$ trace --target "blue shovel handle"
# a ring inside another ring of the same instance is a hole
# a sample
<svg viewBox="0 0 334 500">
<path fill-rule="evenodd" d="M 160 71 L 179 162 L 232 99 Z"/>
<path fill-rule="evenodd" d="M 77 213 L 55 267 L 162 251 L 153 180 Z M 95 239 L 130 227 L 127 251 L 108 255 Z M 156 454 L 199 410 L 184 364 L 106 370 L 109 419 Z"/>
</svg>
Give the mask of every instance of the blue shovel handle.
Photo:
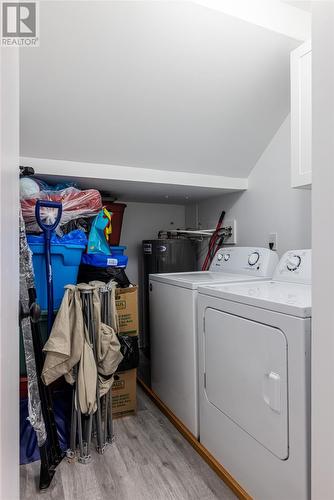
<svg viewBox="0 0 334 500">
<path fill-rule="evenodd" d="M 37 200 L 35 208 L 35 216 L 38 224 L 44 233 L 45 243 L 45 257 L 46 269 L 47 291 L 48 312 L 47 321 L 48 336 L 50 335 L 53 323 L 54 316 L 53 283 L 52 269 L 51 256 L 51 236 L 53 231 L 55 230 L 59 223 L 62 215 L 62 203 L 45 200 Z M 40 211 L 41 208 L 51 208 L 58 209 L 56 220 L 51 224 L 42 223 Z"/>
<path fill-rule="evenodd" d="M 35 208 L 35 216 L 38 224 L 43 231 L 43 232 L 51 234 L 56 228 L 61 220 L 62 212 L 62 205 L 60 202 L 56 202 L 45 200 L 37 200 Z M 44 223 L 41 219 L 41 214 L 40 212 L 41 208 L 51 208 L 58 209 L 56 219 L 53 224 L 48 224 Z"/>
</svg>

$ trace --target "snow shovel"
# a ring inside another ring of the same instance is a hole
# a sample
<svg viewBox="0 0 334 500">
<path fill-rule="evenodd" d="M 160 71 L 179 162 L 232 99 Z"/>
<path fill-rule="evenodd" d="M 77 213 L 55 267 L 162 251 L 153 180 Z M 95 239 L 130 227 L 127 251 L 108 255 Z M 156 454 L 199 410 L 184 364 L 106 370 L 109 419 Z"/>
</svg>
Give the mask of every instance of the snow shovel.
<svg viewBox="0 0 334 500">
<path fill-rule="evenodd" d="M 45 256 L 46 268 L 47 290 L 47 302 L 48 306 L 47 315 L 47 326 L 48 336 L 50 335 L 52 328 L 54 317 L 53 285 L 52 267 L 51 256 L 51 237 L 53 232 L 57 227 L 61 219 L 62 213 L 62 203 L 45 200 L 37 200 L 35 208 L 35 214 L 37 222 L 44 234 L 45 242 Z M 57 214 L 53 224 L 48 224 L 41 221 L 41 208 L 50 208 L 57 209 Z"/>
</svg>

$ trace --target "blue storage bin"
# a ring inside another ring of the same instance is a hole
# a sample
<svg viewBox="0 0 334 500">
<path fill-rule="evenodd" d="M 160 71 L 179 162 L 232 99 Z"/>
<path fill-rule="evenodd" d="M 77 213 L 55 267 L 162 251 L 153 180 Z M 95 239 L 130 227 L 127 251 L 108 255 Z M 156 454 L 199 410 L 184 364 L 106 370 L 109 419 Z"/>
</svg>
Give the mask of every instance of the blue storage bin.
<svg viewBox="0 0 334 500">
<path fill-rule="evenodd" d="M 112 267 L 122 268 L 126 268 L 128 261 L 128 257 L 123 254 L 126 247 L 122 246 L 120 247 L 110 247 L 111 253 L 110 255 L 101 254 L 97 254 L 83 253 L 81 263 L 87 265 L 103 268 Z"/>
<path fill-rule="evenodd" d="M 116 259 L 118 263 L 116 267 L 124 268 L 127 266 L 128 262 L 128 256 L 124 255 L 124 251 L 125 251 L 127 247 L 125 246 L 112 246 L 110 247 L 111 251 L 111 254 L 112 258 Z"/>
<path fill-rule="evenodd" d="M 110 246 L 111 252 L 114 255 L 124 255 L 124 251 L 128 248 L 125 246 Z"/>
<path fill-rule="evenodd" d="M 53 276 L 54 308 L 59 309 L 64 293 L 64 287 L 69 284 L 77 284 L 77 276 L 82 254 L 85 249 L 85 245 L 65 244 L 55 244 L 51 242 L 51 257 Z M 45 250 L 44 243 L 38 243 L 30 241 L 28 237 L 28 242 L 33 254 L 33 264 L 35 276 L 35 281 L 38 303 L 42 309 L 47 309 L 47 291 L 45 261 Z"/>
</svg>

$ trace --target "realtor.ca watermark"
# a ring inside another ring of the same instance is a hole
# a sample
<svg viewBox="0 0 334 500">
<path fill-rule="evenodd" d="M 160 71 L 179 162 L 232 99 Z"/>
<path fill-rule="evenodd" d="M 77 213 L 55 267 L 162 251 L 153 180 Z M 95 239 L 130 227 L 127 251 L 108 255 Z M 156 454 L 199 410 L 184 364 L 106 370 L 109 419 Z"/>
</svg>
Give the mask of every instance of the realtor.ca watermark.
<svg viewBox="0 0 334 500">
<path fill-rule="evenodd" d="M 27 1 L 16 2 L 12 1 L 1 1 L 1 47 L 35 47 L 39 46 L 39 4 L 37 1 L 33 2 Z"/>
</svg>

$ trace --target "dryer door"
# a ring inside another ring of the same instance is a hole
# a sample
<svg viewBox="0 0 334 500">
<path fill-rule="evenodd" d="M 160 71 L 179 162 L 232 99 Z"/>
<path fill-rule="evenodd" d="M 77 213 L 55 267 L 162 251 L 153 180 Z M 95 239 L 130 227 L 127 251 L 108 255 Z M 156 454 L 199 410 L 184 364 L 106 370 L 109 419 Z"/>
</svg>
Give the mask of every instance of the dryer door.
<svg viewBox="0 0 334 500">
<path fill-rule="evenodd" d="M 226 313 L 209 307 L 205 313 L 205 389 L 209 402 L 229 418 L 237 425 L 280 459 L 285 460 L 288 456 L 288 399 L 287 376 L 287 341 L 282 331 L 276 328 Z"/>
</svg>

